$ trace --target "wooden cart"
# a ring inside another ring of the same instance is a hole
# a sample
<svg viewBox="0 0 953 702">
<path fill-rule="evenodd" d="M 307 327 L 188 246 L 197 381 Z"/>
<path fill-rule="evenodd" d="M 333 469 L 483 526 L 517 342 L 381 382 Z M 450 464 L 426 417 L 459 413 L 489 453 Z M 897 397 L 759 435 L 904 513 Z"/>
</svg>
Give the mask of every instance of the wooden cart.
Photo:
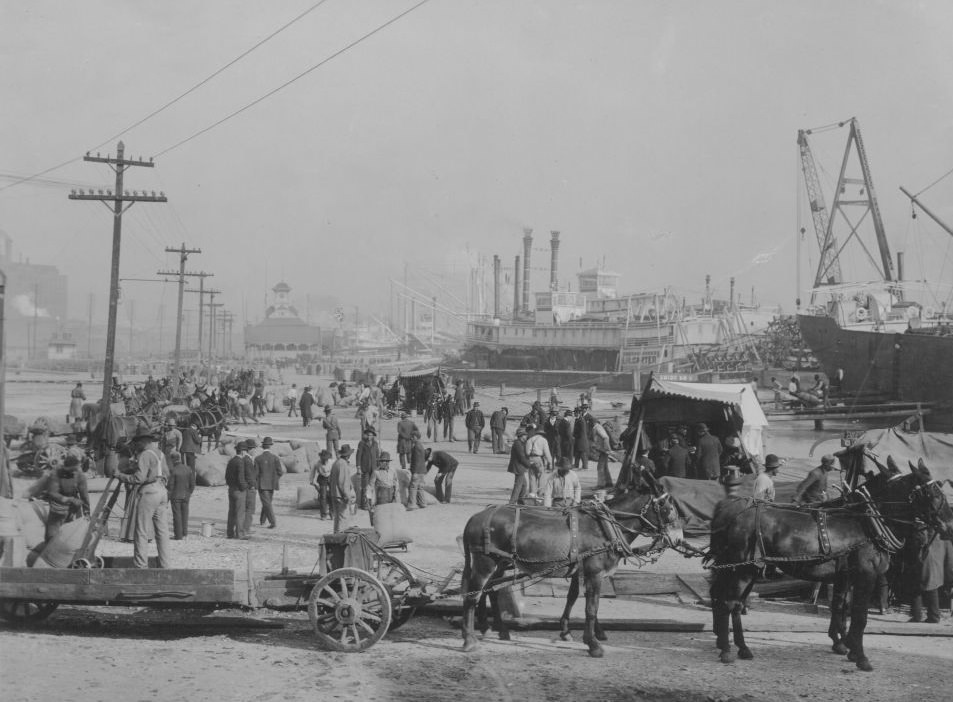
<svg viewBox="0 0 953 702">
<path fill-rule="evenodd" d="M 306 575 L 286 571 L 277 574 L 255 573 L 250 567 L 244 572 L 234 570 L 133 568 L 131 558 L 78 559 L 72 568 L 54 569 L 22 567 L 0 567 L 0 618 L 21 626 L 46 619 L 61 604 L 110 606 L 154 606 L 162 607 L 307 609 L 314 633 L 323 646 L 336 651 L 362 651 L 370 647 L 387 633 L 408 621 L 417 607 L 449 593 L 437 591 L 432 584 L 418 581 L 407 566 L 379 545 L 374 529 L 356 529 L 334 534 L 326 534 L 318 539 L 319 557 L 315 571 Z"/>
</svg>

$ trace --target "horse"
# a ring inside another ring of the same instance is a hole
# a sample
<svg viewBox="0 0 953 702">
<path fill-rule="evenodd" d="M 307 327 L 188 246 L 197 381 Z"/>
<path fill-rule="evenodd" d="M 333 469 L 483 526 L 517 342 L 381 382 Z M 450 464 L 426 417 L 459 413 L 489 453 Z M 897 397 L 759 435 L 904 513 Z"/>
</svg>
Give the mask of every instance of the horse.
<svg viewBox="0 0 953 702">
<path fill-rule="evenodd" d="M 722 663 L 731 663 L 736 659 L 729 642 L 729 617 L 740 659 L 754 658 L 745 642 L 740 612 L 760 571 L 768 563 L 798 579 L 834 583 L 828 634 L 834 643 L 833 651 L 847 656 L 861 671 L 873 670 L 863 647 L 868 601 L 877 580 L 889 567 L 891 552 L 896 552 L 913 532 L 915 518 L 924 521 L 946 539 L 953 539 L 953 510 L 922 460 L 907 474 L 884 470 L 879 475 L 867 474 L 866 484 L 833 502 L 807 507 L 771 504 L 745 497 L 728 497 L 717 504 L 711 526 L 711 544 L 706 559 L 714 573 L 710 588 L 713 624 Z M 846 595 L 853 588 L 850 630 L 846 632 Z"/>
<path fill-rule="evenodd" d="M 189 411 L 188 422 L 196 425 L 200 435 L 208 441 L 208 450 L 218 446 L 222 433 L 226 428 L 226 413 L 219 405 L 212 403 L 206 403 L 201 408 Z"/>
<path fill-rule="evenodd" d="M 507 581 L 503 576 L 505 570 L 515 568 L 517 572 L 530 577 L 570 577 L 571 581 L 566 604 L 560 623 L 562 640 L 570 640 L 569 616 L 579 593 L 581 579 L 585 581 L 586 622 L 583 640 L 591 657 L 603 657 L 603 649 L 599 641 L 607 639 L 598 621 L 598 608 L 603 579 L 614 572 L 622 558 L 634 555 L 629 545 L 636 535 L 648 533 L 674 547 L 681 539 L 680 524 L 676 510 L 669 495 L 657 489 L 647 493 L 628 492 L 605 503 L 589 502 L 566 509 L 523 506 L 511 504 L 488 507 L 470 518 L 464 530 L 463 541 L 465 565 L 462 577 L 462 589 L 464 593 L 463 651 L 473 651 L 477 645 L 474 629 L 474 612 L 487 591 L 501 640 L 509 640 L 510 636 L 500 612 L 496 589 Z M 486 633 L 485 609 L 480 607 L 480 629 Z"/>
</svg>

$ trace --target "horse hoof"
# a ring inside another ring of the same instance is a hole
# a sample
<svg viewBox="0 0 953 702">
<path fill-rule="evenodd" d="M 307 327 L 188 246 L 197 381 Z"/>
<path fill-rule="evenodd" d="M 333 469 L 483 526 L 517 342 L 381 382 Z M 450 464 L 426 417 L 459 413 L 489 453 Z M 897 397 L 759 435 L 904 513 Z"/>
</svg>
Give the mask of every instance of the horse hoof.
<svg viewBox="0 0 953 702">
<path fill-rule="evenodd" d="M 558 638 L 562 641 L 566 642 L 570 642 L 574 641 L 574 640 L 570 632 L 566 632 L 564 633 L 560 633 Z"/>
<path fill-rule="evenodd" d="M 872 665 L 866 657 L 860 658 L 856 661 L 856 667 L 860 670 L 867 672 L 871 672 L 873 669 Z"/>
<path fill-rule="evenodd" d="M 597 658 L 602 658 L 604 655 L 604 651 L 601 646 L 595 645 L 597 646 L 590 646 L 588 653 L 590 657 Z"/>
<path fill-rule="evenodd" d="M 848 654 L 849 650 L 846 645 L 841 642 L 837 642 L 833 644 L 832 649 L 833 652 L 839 655 L 843 655 Z"/>
<path fill-rule="evenodd" d="M 462 649 L 462 651 L 467 652 L 471 652 L 477 648 L 477 640 L 474 638 L 467 638 L 464 642 Z"/>
<path fill-rule="evenodd" d="M 721 663 L 727 664 L 734 663 L 736 659 L 735 655 L 732 651 L 724 650 L 720 654 L 719 659 Z"/>
<path fill-rule="evenodd" d="M 608 639 L 607 635 L 603 632 L 599 632 L 595 634 L 595 638 L 599 641 L 603 642 L 608 641 Z"/>
<path fill-rule="evenodd" d="M 510 641 L 511 637 L 510 633 L 507 631 L 505 632 L 499 632 L 499 639 L 505 641 Z"/>
<path fill-rule="evenodd" d="M 850 650 L 849 650 L 846 655 L 847 656 L 847 660 L 853 662 L 857 662 L 858 660 L 858 656 L 854 651 Z"/>
<path fill-rule="evenodd" d="M 749 648 L 745 647 L 739 649 L 737 654 L 739 659 L 746 660 L 750 660 L 754 658 L 753 654 Z"/>
</svg>

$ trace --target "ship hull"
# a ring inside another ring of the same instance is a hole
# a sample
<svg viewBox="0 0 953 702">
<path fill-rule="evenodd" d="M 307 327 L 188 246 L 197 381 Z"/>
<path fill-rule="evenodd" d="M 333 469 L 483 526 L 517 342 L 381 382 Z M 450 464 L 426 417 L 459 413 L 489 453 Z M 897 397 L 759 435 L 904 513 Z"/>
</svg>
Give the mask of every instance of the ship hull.
<svg viewBox="0 0 953 702">
<path fill-rule="evenodd" d="M 821 363 L 823 370 L 833 381 L 842 369 L 841 393 L 851 395 L 878 395 L 891 400 L 948 404 L 953 403 L 953 336 L 935 336 L 923 334 L 879 332 L 874 330 L 841 328 L 833 318 L 820 316 L 798 315 L 798 322 L 804 341 Z"/>
</svg>

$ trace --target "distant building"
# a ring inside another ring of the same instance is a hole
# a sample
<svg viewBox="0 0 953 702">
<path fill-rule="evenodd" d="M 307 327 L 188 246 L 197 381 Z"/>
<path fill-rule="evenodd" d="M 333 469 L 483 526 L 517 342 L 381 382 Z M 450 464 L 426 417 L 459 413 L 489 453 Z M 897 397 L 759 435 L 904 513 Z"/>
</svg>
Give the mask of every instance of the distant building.
<svg viewBox="0 0 953 702">
<path fill-rule="evenodd" d="M 0 268 L 6 276 L 4 315 L 4 338 L 8 359 L 42 358 L 46 355 L 47 343 L 67 319 L 68 309 L 68 279 L 53 266 L 13 260 L 11 237 L 0 229 Z"/>
<path fill-rule="evenodd" d="M 283 358 L 295 358 L 302 354 L 318 354 L 321 350 L 322 336 L 320 327 L 309 324 L 300 318 L 296 309 L 290 302 L 290 286 L 284 282 L 279 282 L 272 290 L 274 297 L 273 303 L 266 309 L 264 320 L 257 324 L 245 326 L 245 356 L 250 359 Z"/>
<path fill-rule="evenodd" d="M 48 360 L 72 360 L 76 358 L 76 354 L 77 346 L 70 332 L 62 331 L 56 333 L 49 341 L 47 347 L 47 356 Z"/>
</svg>

